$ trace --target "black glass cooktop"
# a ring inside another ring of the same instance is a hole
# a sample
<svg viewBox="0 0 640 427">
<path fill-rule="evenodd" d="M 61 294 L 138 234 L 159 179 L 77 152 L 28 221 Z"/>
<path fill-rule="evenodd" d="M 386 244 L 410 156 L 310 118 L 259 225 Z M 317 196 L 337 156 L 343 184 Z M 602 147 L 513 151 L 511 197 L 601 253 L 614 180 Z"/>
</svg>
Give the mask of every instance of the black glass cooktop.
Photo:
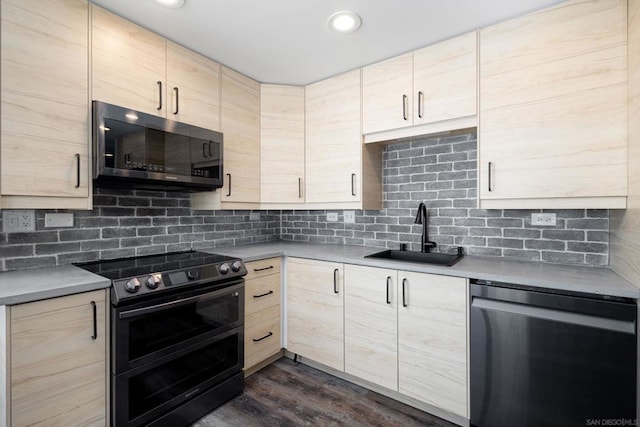
<svg viewBox="0 0 640 427">
<path fill-rule="evenodd" d="M 160 273 L 169 271 L 232 261 L 238 259 L 226 256 L 195 251 L 187 251 L 145 256 L 107 260 L 74 264 L 78 267 L 112 280 L 122 279 L 135 276 L 142 276 L 154 273 Z"/>
</svg>

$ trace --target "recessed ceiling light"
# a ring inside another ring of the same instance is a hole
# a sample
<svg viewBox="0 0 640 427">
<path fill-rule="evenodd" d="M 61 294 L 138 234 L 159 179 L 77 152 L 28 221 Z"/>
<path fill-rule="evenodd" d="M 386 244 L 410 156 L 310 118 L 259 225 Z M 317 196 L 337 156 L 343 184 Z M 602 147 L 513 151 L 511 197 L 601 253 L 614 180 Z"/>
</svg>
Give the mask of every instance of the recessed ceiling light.
<svg viewBox="0 0 640 427">
<path fill-rule="evenodd" d="M 331 29 L 339 33 L 344 34 L 355 32 L 360 26 L 362 22 L 360 16 L 353 12 L 349 11 L 341 11 L 335 13 L 331 15 L 328 22 Z"/>
<path fill-rule="evenodd" d="M 163 6 L 170 8 L 179 8 L 183 6 L 185 1 L 186 0 L 155 0 L 155 2 Z"/>
</svg>

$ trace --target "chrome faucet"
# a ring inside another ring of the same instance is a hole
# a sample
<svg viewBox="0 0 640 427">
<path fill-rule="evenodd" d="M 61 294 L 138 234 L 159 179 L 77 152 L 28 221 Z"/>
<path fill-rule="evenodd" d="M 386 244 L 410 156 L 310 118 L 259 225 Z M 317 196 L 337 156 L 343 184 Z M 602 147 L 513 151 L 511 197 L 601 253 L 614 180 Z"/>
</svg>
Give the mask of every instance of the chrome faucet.
<svg viewBox="0 0 640 427">
<path fill-rule="evenodd" d="M 429 253 L 431 249 L 437 246 L 436 242 L 430 241 L 428 239 L 428 214 L 425 203 L 421 202 L 418 207 L 417 214 L 415 220 L 415 224 L 422 224 L 423 226 L 422 234 L 421 239 L 421 252 L 425 253 Z"/>
</svg>

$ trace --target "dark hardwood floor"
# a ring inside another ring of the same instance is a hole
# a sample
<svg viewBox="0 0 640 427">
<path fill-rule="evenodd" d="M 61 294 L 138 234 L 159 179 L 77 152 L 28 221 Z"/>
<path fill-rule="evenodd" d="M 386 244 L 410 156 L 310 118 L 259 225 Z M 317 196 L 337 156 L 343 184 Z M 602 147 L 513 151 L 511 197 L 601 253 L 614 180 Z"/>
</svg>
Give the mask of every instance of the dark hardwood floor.
<svg viewBox="0 0 640 427">
<path fill-rule="evenodd" d="M 246 379 L 244 393 L 196 422 L 193 427 L 304 426 L 419 426 L 454 427 L 455 425 L 434 416 L 305 365 L 295 363 L 289 359 L 283 358 Z"/>
</svg>

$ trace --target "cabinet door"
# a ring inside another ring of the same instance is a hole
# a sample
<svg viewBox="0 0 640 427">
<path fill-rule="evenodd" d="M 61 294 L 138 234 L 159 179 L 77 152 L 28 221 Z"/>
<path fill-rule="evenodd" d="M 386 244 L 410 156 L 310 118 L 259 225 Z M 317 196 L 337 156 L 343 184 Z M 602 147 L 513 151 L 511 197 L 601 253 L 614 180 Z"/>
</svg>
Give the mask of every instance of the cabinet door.
<svg viewBox="0 0 640 427">
<path fill-rule="evenodd" d="M 261 134 L 260 138 L 261 162 L 261 203 L 299 203 L 304 202 L 305 144 L 305 93 L 303 87 L 272 85 L 261 85 Z"/>
<path fill-rule="evenodd" d="M 292 352 L 338 370 L 344 371 L 344 296 L 343 265 L 335 263 L 302 259 L 287 258 L 287 349 Z"/>
<path fill-rule="evenodd" d="M 362 155 L 360 70 L 356 70 L 310 85 L 306 87 L 306 153 L 305 157 L 306 173 L 306 203 L 339 202 L 356 202 L 362 200 L 362 180 L 361 163 Z"/>
<path fill-rule="evenodd" d="M 105 425 L 107 404 L 106 327 L 106 291 L 97 291 L 14 306 L 10 307 L 11 335 L 10 341 L 11 379 L 11 410 L 12 424 L 16 426 L 33 425 L 54 425 L 59 426 L 82 425 Z M 96 312 L 96 323 L 94 326 L 94 305 Z"/>
<path fill-rule="evenodd" d="M 220 189 L 222 202 L 259 202 L 260 194 L 260 87 L 259 83 L 223 66 L 222 68 L 222 112 L 221 125 L 224 136 L 224 162 L 225 184 L 224 188 Z"/>
<path fill-rule="evenodd" d="M 88 4 L 81 0 L 3 0 L 1 4 L 1 169 L 1 195 L 6 196 L 32 196 L 89 198 L 88 67 Z"/>
<path fill-rule="evenodd" d="M 477 32 L 470 33 L 415 51 L 413 58 L 414 100 L 413 107 L 413 124 L 415 125 L 476 115 L 477 111 Z"/>
<path fill-rule="evenodd" d="M 213 61 L 172 42 L 167 41 L 167 88 L 168 94 L 167 117 L 182 122 L 187 123 L 208 129 L 220 130 L 220 65 Z"/>
<path fill-rule="evenodd" d="M 363 109 L 363 130 L 364 134 L 400 128 L 412 125 L 413 95 L 413 53 L 409 53 L 379 63 L 364 67 L 362 73 L 363 91 L 362 95 Z"/>
<path fill-rule="evenodd" d="M 553 7 L 480 30 L 480 49 L 481 103 L 479 135 L 479 170 L 481 207 L 527 207 L 521 204 L 508 203 L 515 199 L 557 198 L 546 204 L 542 203 L 528 207 L 556 207 L 561 199 L 626 197 L 627 144 L 626 127 L 626 0 L 608 0 L 598 1 L 572 0 Z M 608 207 L 607 204 L 590 205 L 588 201 L 574 207 Z M 505 200 L 504 204 L 487 202 L 492 200 Z"/>
<path fill-rule="evenodd" d="M 151 114 L 165 116 L 167 102 L 166 93 L 166 40 L 160 36 L 92 4 L 92 99 L 97 100 Z"/>
<path fill-rule="evenodd" d="M 398 391 L 397 348 L 397 272 L 393 270 L 351 265 L 345 265 L 345 372 L 392 390 Z"/>
<path fill-rule="evenodd" d="M 398 344 L 399 392 L 461 416 L 467 418 L 467 288 L 466 279 L 418 273 L 398 272 Z"/>
</svg>

